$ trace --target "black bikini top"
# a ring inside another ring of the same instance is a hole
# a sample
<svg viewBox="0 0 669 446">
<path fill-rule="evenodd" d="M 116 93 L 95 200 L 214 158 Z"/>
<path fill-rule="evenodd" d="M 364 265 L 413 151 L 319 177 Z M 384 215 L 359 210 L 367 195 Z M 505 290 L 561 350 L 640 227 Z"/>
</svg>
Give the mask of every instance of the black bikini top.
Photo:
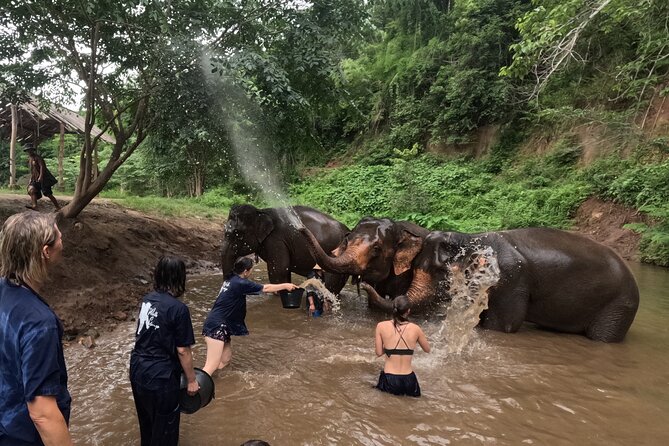
<svg viewBox="0 0 669 446">
<path fill-rule="evenodd" d="M 389 357 L 392 355 L 413 355 L 414 351 L 413 349 L 408 348 L 408 344 L 406 342 L 403 337 L 403 331 L 405 330 L 400 330 L 395 326 L 396 331 L 398 332 L 400 336 L 394 349 L 389 349 L 383 348 L 384 353 Z M 397 348 L 401 340 L 407 348 L 405 349 L 399 349 Z"/>
</svg>

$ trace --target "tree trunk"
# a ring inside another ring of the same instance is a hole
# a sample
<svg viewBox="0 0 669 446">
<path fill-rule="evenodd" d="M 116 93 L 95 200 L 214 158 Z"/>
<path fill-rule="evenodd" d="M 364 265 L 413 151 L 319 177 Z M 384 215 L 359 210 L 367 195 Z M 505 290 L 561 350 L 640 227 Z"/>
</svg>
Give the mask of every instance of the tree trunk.
<svg viewBox="0 0 669 446">
<path fill-rule="evenodd" d="M 10 152 L 9 157 L 10 173 L 9 184 L 9 188 L 12 189 L 16 188 L 16 143 L 18 120 L 18 116 L 17 109 L 15 104 L 10 104 L 11 114 L 11 120 L 12 118 L 11 127 Z"/>
<path fill-rule="evenodd" d="M 59 143 L 58 164 L 58 190 L 62 192 L 64 189 L 64 144 L 65 126 L 61 121 L 60 128 L 60 139 Z"/>
</svg>

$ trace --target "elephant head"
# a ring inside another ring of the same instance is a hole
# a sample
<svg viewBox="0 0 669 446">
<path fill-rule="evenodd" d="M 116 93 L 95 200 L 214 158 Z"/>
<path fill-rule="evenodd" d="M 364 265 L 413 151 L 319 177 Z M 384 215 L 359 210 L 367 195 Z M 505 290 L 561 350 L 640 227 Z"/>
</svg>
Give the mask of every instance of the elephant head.
<svg viewBox="0 0 669 446">
<path fill-rule="evenodd" d="M 265 213 L 251 205 L 236 205 L 231 208 L 228 219 L 224 228 L 224 238 L 221 250 L 221 265 L 224 273 L 231 271 L 235 260 L 239 257 L 256 252 L 265 238 L 273 231 L 274 225 L 271 217 Z"/>
<path fill-rule="evenodd" d="M 469 234 L 451 232 L 433 231 L 425 239 L 423 248 L 414 260 L 413 265 L 414 273 L 412 282 L 406 294 L 411 303 L 412 307 L 419 307 L 450 299 L 451 275 L 454 268 L 460 269 L 467 278 L 475 272 L 473 270 L 484 267 L 497 269 L 496 259 L 493 266 L 485 257 L 491 254 L 493 250 L 485 251 L 485 242 L 479 237 L 472 238 Z M 495 279 L 497 272 L 491 270 L 489 274 Z"/>
<path fill-rule="evenodd" d="M 333 252 L 333 256 L 328 255 L 321 247 L 316 239 L 309 231 L 304 228 L 299 230 L 307 237 L 308 244 L 319 265 L 327 271 L 336 273 L 360 276 L 362 280 L 373 285 L 382 284 L 392 277 L 399 276 L 410 269 L 412 260 L 420 250 L 424 238 L 430 231 L 412 223 L 367 217 L 362 219 Z M 404 290 L 396 290 L 400 293 Z"/>
</svg>

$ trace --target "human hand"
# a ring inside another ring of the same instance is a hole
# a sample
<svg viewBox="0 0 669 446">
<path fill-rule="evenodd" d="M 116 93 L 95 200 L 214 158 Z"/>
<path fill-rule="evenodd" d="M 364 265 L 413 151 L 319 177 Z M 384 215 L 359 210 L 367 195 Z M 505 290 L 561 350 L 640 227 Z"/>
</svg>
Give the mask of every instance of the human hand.
<svg viewBox="0 0 669 446">
<path fill-rule="evenodd" d="M 199 391 L 200 387 L 199 383 L 195 380 L 191 382 L 188 382 L 187 389 L 187 394 L 190 396 L 194 396 Z"/>
<path fill-rule="evenodd" d="M 285 289 L 287 291 L 292 291 L 299 287 L 298 286 L 294 284 L 290 283 L 287 283 Z"/>
</svg>

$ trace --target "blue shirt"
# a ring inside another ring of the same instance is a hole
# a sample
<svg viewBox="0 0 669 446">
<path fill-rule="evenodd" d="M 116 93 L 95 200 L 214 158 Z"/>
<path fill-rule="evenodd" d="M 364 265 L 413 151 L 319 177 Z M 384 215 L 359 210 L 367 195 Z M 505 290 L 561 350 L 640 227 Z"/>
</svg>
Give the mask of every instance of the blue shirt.
<svg viewBox="0 0 669 446">
<path fill-rule="evenodd" d="M 131 355 L 130 368 L 130 378 L 132 382 L 150 390 L 156 390 L 169 385 L 178 387 L 178 382 L 182 369 L 178 356 L 177 347 L 189 347 L 195 343 L 193 329 L 189 309 L 185 304 L 167 292 L 159 292 L 155 291 L 144 296 L 138 318 L 134 348 Z"/>
<path fill-rule="evenodd" d="M 41 438 L 29 415 L 27 404 L 38 396 L 54 396 L 65 421 L 69 422 L 71 399 L 67 386 L 67 372 L 64 359 L 62 341 L 63 329 L 60 320 L 42 298 L 25 286 L 14 285 L 3 277 L 0 281 L 0 443 L 12 444 L 16 442 L 24 442 L 28 444 L 43 445 Z"/>
<path fill-rule="evenodd" d="M 223 322 L 233 327 L 245 327 L 246 307 L 246 294 L 257 294 L 262 291 L 263 285 L 241 277 L 235 274 L 223 283 L 218 296 L 204 323 L 204 331 L 215 331 Z"/>
</svg>

